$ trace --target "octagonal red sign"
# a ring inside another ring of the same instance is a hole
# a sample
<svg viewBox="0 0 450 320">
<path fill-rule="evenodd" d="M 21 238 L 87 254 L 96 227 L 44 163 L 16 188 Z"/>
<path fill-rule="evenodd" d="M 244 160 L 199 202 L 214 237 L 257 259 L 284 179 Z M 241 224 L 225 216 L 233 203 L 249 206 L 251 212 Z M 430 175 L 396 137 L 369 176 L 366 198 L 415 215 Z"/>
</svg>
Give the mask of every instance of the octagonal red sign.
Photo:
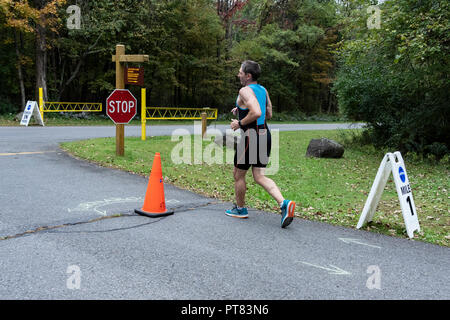
<svg viewBox="0 0 450 320">
<path fill-rule="evenodd" d="M 137 102 L 136 98 L 132 95 L 130 91 L 126 89 L 115 89 L 109 96 L 106 101 L 107 114 L 115 124 L 127 124 L 133 119 L 137 112 Z"/>
</svg>

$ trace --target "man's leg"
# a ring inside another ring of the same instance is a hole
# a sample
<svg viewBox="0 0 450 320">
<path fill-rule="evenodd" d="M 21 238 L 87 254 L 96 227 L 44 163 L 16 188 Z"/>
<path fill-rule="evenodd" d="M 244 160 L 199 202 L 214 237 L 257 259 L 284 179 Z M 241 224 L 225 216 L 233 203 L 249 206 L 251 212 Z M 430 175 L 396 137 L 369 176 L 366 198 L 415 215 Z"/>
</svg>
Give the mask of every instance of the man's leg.
<svg viewBox="0 0 450 320">
<path fill-rule="evenodd" d="M 278 203 L 281 207 L 282 202 L 285 200 L 275 182 L 271 179 L 265 176 L 264 172 L 265 168 L 256 167 L 252 167 L 252 171 L 255 182 L 263 187 Z"/>
<path fill-rule="evenodd" d="M 238 218 L 248 218 L 248 210 L 245 206 L 245 202 L 246 184 L 245 177 L 247 170 L 240 169 L 234 166 L 233 174 L 235 182 L 235 186 L 236 206 L 233 208 L 225 211 L 226 215 Z"/>
<path fill-rule="evenodd" d="M 234 172 L 233 172 L 235 183 L 235 189 L 236 203 L 238 207 L 243 207 L 245 206 L 245 202 L 246 184 L 245 178 L 247 171 L 248 170 L 244 170 L 234 167 Z"/>
<path fill-rule="evenodd" d="M 280 206 L 281 212 L 281 227 L 284 228 L 286 227 L 293 221 L 295 208 L 296 205 L 294 201 L 284 199 L 279 189 L 275 183 L 272 179 L 268 178 L 264 175 L 264 168 L 258 167 L 253 167 L 252 172 L 256 183 L 260 185 L 277 201 Z"/>
</svg>

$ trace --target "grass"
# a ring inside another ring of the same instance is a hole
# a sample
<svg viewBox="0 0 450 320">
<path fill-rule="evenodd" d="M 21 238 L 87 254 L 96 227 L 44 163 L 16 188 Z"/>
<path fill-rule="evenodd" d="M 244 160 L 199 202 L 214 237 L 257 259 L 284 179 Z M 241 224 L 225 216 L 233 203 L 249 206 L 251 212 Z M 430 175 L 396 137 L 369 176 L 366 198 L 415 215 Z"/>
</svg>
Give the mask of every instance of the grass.
<svg viewBox="0 0 450 320">
<path fill-rule="evenodd" d="M 359 130 L 311 131 L 280 132 L 279 170 L 277 174 L 270 176 L 280 188 L 284 197 L 297 201 L 296 216 L 307 219 L 355 229 L 380 163 L 384 155 L 384 151 L 347 144 L 343 159 L 328 159 L 308 158 L 304 156 L 310 139 L 325 137 L 345 143 L 349 135 L 359 135 Z M 115 138 L 104 138 L 65 143 L 60 146 L 74 156 L 106 166 L 117 168 L 148 177 L 155 152 L 161 153 L 164 178 L 165 182 L 208 196 L 231 202 L 234 202 L 234 185 L 232 177 L 233 164 L 214 164 L 210 165 L 176 164 L 171 161 L 171 152 L 180 141 L 171 141 L 171 137 L 152 137 L 143 142 L 137 137 L 125 138 L 125 154 L 122 158 L 115 155 Z M 450 243 L 449 175 L 450 171 L 448 163 L 432 163 L 416 160 L 410 162 L 408 156 L 404 156 L 405 163 L 413 194 L 421 229 L 420 233 L 415 232 L 414 239 L 448 247 Z M 365 225 L 363 229 L 392 236 L 408 238 L 394 184 L 391 176 L 383 194 L 372 223 Z M 247 179 L 247 189 L 246 202 L 249 207 L 274 212 L 279 212 L 276 202 L 259 186 L 255 184 L 249 172 Z M 203 141 L 204 148 L 211 143 Z"/>
</svg>

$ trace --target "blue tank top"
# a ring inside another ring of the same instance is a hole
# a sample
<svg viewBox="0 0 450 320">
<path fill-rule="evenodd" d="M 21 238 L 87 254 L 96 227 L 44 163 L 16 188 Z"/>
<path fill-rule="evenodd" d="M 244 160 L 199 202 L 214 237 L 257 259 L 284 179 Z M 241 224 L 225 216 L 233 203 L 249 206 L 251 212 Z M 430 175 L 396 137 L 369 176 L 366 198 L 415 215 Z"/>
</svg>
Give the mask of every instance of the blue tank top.
<svg viewBox="0 0 450 320">
<path fill-rule="evenodd" d="M 261 125 L 265 123 L 266 108 L 267 98 L 266 89 L 262 86 L 258 84 L 251 84 L 249 85 L 248 85 L 253 91 L 259 103 L 261 110 L 261 115 L 257 120 L 257 125 Z M 248 108 L 243 108 L 238 105 L 236 99 L 236 105 L 239 109 L 239 120 L 242 120 L 248 113 Z M 241 112 L 241 110 L 243 111 L 245 112 Z"/>
</svg>

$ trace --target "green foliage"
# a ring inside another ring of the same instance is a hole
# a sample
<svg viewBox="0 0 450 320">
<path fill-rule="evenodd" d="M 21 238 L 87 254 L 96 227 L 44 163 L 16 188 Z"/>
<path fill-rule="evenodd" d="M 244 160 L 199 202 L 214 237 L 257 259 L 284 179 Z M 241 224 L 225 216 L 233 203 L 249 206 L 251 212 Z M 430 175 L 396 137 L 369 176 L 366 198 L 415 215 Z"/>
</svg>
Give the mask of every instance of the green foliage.
<svg viewBox="0 0 450 320">
<path fill-rule="evenodd" d="M 224 32 L 213 3 L 208 0 L 160 1 L 123 0 L 115 1 L 108 0 L 84 1 L 68 1 L 65 6 L 59 8 L 57 13 L 60 23 L 54 33 L 47 29 L 47 75 L 48 95 L 49 101 L 82 101 L 103 102 L 114 87 L 115 79 L 115 70 L 110 56 L 114 54 L 116 44 L 125 44 L 127 54 L 149 54 L 150 62 L 141 64 L 145 69 L 145 82 L 148 104 L 158 106 L 202 106 L 224 107 L 227 103 L 225 98 L 233 96 L 235 92 L 234 84 L 229 81 L 226 68 L 228 64 L 219 53 L 223 45 L 220 40 Z M 0 48 L 0 58 L 10 63 L 0 65 L 0 81 L 10 81 L 2 88 L 10 101 L 20 101 L 16 62 L 18 58 L 14 51 L 14 34 L 10 32 L 13 28 L 7 26 L 5 16 L 0 11 L 0 40 L 9 44 Z M 31 63 L 23 64 L 25 76 L 31 74 L 31 81 L 25 83 L 27 99 L 35 99 L 34 66 L 34 38 L 31 36 L 24 39 L 21 51 Z M 65 22 L 69 16 L 66 12 L 66 7 L 72 4 L 78 5 L 81 10 L 81 29 L 67 29 Z M 139 88 L 130 86 L 131 90 L 139 95 Z M 8 111 L 2 107 L 0 113 Z M 129 62 L 129 66 L 137 65 Z"/>
<path fill-rule="evenodd" d="M 336 103 L 329 93 L 334 60 L 328 47 L 335 40 L 336 8 L 334 1 L 298 0 L 279 1 L 265 0 L 249 0 L 226 20 L 219 14 L 216 1 L 206 0 L 165 1 L 151 0 L 107 0 L 91 1 L 68 1 L 51 15 L 55 23 L 46 27 L 47 95 L 50 101 L 80 101 L 103 102 L 114 87 L 115 77 L 114 65 L 111 60 L 116 44 L 126 44 L 126 53 L 141 53 L 150 55 L 150 62 L 139 64 L 145 68 L 145 82 L 149 106 L 215 107 L 223 111 L 233 106 L 239 86 L 236 76 L 240 64 L 244 59 L 251 58 L 260 62 L 263 68 L 262 84 L 269 89 L 276 113 L 298 111 L 308 113 L 337 111 Z M 0 58 L 11 62 L 0 69 L 0 81 L 11 79 L 5 86 L 5 94 L 12 103 L 20 102 L 20 89 L 18 83 L 17 57 L 14 51 L 13 25 L 7 25 L 6 15 L 0 14 L 0 31 L 8 46 L 0 48 Z M 35 35 L 16 28 L 22 35 L 23 42 L 19 43 L 26 99 L 36 99 Z M 65 9 L 74 3 L 81 8 L 81 29 L 68 29 L 65 24 L 69 15 Z M 34 12 L 35 2 L 25 1 L 26 7 Z M 139 95 L 139 87 L 129 87 L 133 92 Z"/>
<path fill-rule="evenodd" d="M 378 146 L 384 146 L 397 149 L 403 152 L 416 152 L 426 154 L 433 154 L 438 160 L 449 152 L 450 123 L 448 119 L 450 83 L 448 77 L 450 70 L 449 52 L 450 8 L 447 1 L 415 1 L 399 0 L 385 2 L 382 7 L 381 29 L 366 30 L 361 26 L 367 19 L 366 11 L 362 10 L 354 18 L 355 26 L 345 32 L 340 51 L 340 64 L 335 89 L 341 110 L 352 119 L 367 121 L 369 129 L 370 142 Z"/>
<path fill-rule="evenodd" d="M 274 107 L 276 112 L 287 111 L 291 112 L 296 110 L 308 113 L 330 111 L 332 103 L 326 93 L 329 89 L 330 77 L 334 64 L 334 60 L 328 47 L 330 41 L 334 41 L 334 27 L 336 23 L 336 8 L 333 1 L 309 1 L 292 1 L 278 2 L 268 1 L 256 3 L 247 14 L 253 14 L 253 19 L 259 23 L 257 28 L 248 30 L 244 36 L 240 35 L 241 40 L 234 44 L 232 52 L 234 57 L 240 61 L 247 59 L 258 61 L 261 65 L 263 73 L 260 80 L 269 90 Z"/>
<path fill-rule="evenodd" d="M 6 114 L 7 113 L 12 113 L 17 111 L 17 106 L 10 102 L 7 97 L 4 97 L 0 96 L 0 110 Z"/>
<path fill-rule="evenodd" d="M 125 44 L 127 54 L 149 54 L 150 62 L 140 64 L 128 63 L 144 67 L 148 106 L 213 107 L 227 113 L 234 105 L 239 86 L 236 76 L 240 63 L 246 59 L 257 60 L 263 68 L 260 83 L 268 89 L 274 109 L 274 119 L 290 121 L 311 119 L 313 115 L 333 114 L 367 122 L 369 126 L 366 140 L 377 146 L 432 155 L 439 159 L 449 152 L 449 122 L 448 117 L 449 85 L 449 5 L 447 1 L 417 0 L 386 0 L 381 5 L 381 30 L 367 29 L 367 7 L 378 2 L 374 0 L 250 0 L 227 20 L 218 12 L 217 1 L 205 0 L 164 1 L 154 0 L 102 0 L 96 1 L 78 0 L 68 2 L 49 15 L 54 23 L 46 25 L 47 86 L 49 100 L 103 102 L 115 86 L 115 67 L 111 60 L 116 44 Z M 22 109 L 19 65 L 22 72 L 25 100 L 36 100 L 36 37 L 32 27 L 38 17 L 35 2 L 28 0 L 15 4 L 29 8 L 28 18 L 20 21 L 32 30 L 16 27 L 8 18 L 7 6 L 0 6 L 0 107 L 0 113 L 14 113 Z M 69 30 L 65 23 L 69 15 L 65 10 L 71 3 L 81 7 L 81 30 Z M 128 86 L 135 96 L 140 97 L 140 87 Z M 339 65 L 336 69 L 334 51 L 338 51 Z M 53 0 L 45 3 L 63 3 Z"/>
</svg>

